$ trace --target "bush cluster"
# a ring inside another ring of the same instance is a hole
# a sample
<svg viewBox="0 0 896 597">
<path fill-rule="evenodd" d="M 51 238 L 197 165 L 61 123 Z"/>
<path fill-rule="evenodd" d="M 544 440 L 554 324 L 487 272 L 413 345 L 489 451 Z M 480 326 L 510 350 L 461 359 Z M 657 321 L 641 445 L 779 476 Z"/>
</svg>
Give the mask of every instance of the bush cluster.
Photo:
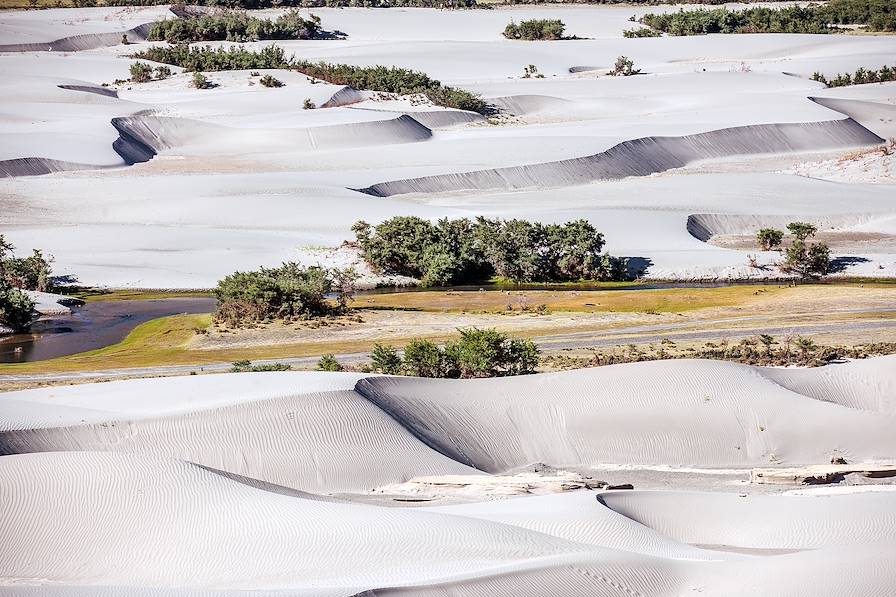
<svg viewBox="0 0 896 597">
<path fill-rule="evenodd" d="M 169 19 L 154 23 L 149 32 L 148 39 L 152 41 L 166 41 L 170 43 L 186 43 L 206 41 L 224 41 L 243 42 L 265 40 L 299 40 L 316 39 L 324 36 L 319 17 L 312 15 L 306 20 L 297 11 L 291 10 L 273 20 L 255 18 L 243 12 L 232 12 L 220 15 L 211 15 L 180 19 Z"/>
<path fill-rule="evenodd" d="M 135 54 L 131 57 L 182 67 L 187 71 L 213 71 L 290 68 L 292 60 L 286 57 L 282 48 L 272 45 L 255 52 L 239 47 L 221 48 L 213 49 L 209 46 L 192 47 L 184 43 L 171 46 L 153 46 Z"/>
<path fill-rule="evenodd" d="M 472 8 L 492 8 L 486 4 L 479 4 L 474 0 L 192 0 L 190 4 L 233 9 L 255 9 L 278 8 L 321 8 L 325 7 L 338 8 L 352 7 L 363 8 L 420 7 L 427 8 L 447 8 L 451 9 Z M 171 0 L 104 0 L 103 4 L 107 6 L 150 6 L 171 4 Z M 97 6 L 97 0 L 73 0 L 77 6 Z"/>
<path fill-rule="evenodd" d="M 830 250 L 827 244 L 807 241 L 817 233 L 817 227 L 811 224 L 803 222 L 792 222 L 787 225 L 788 230 L 793 237 L 792 243 L 784 249 L 785 260 L 781 266 L 784 271 L 797 273 L 803 277 L 821 277 L 828 274 L 831 268 Z M 781 249 L 785 233 L 781 230 L 770 228 L 763 228 L 757 234 L 757 242 L 760 248 L 765 251 Z"/>
<path fill-rule="evenodd" d="M 266 74 L 259 79 L 260 84 L 265 87 L 276 88 L 283 87 L 284 83 L 278 79 L 268 74 Z"/>
<path fill-rule="evenodd" d="M 460 338 L 446 343 L 443 348 L 426 339 L 414 339 L 404 347 L 402 357 L 394 347 L 377 344 L 371 354 L 372 370 L 386 374 L 438 378 L 477 378 L 518 375 L 533 373 L 539 362 L 539 350 L 531 340 L 515 340 L 493 329 L 472 329 L 460 329 Z"/>
<path fill-rule="evenodd" d="M 612 69 L 607 73 L 612 76 L 632 76 L 640 73 L 641 69 L 635 69 L 633 60 L 625 56 L 618 56 Z"/>
<path fill-rule="evenodd" d="M 626 38 L 638 38 L 659 37 L 663 36 L 661 32 L 654 29 L 648 28 L 637 28 L 639 29 L 625 30 L 623 32 L 623 36 Z"/>
<path fill-rule="evenodd" d="M 839 74 L 831 79 L 817 72 L 812 75 L 811 79 L 822 83 L 829 87 L 837 87 L 870 83 L 874 83 L 896 81 L 896 64 L 892 67 L 885 65 L 880 70 L 876 70 L 861 68 L 857 69 L 854 74 L 846 73 Z"/>
<path fill-rule="evenodd" d="M 334 305 L 326 299 L 327 295 L 335 291 L 341 294 L 349 292 L 337 283 L 337 278 L 342 278 L 344 273 L 313 266 L 305 268 L 293 262 L 288 262 L 279 267 L 246 272 L 236 272 L 219 281 L 215 293 L 218 300 L 215 321 L 237 326 L 276 319 L 307 319 L 340 313 L 344 308 L 344 301 L 340 300 L 339 305 Z"/>
<path fill-rule="evenodd" d="M 653 28 L 677 36 L 716 33 L 828 33 L 842 30 L 831 25 L 845 24 L 862 25 L 872 31 L 896 31 L 896 4 L 890 0 L 832 0 L 824 5 L 790 6 L 779 8 L 757 7 L 736 11 L 724 9 L 702 10 L 683 10 L 673 13 L 643 15 L 640 22 Z"/>
<path fill-rule="evenodd" d="M 532 19 L 520 21 L 518 24 L 512 21 L 504 29 L 503 36 L 508 39 L 521 40 L 556 40 L 563 39 L 563 35 L 565 27 L 562 21 L 554 19 Z"/>
<path fill-rule="evenodd" d="M 32 290 L 46 292 L 52 291 L 51 265 L 52 257 L 45 257 L 40 250 L 35 249 L 30 257 L 16 257 L 13 252 L 14 246 L 0 234 L 0 323 L 16 331 L 27 330 L 33 318 L 34 302 L 23 290 Z"/>
<path fill-rule="evenodd" d="M 479 95 L 463 90 L 444 86 L 424 73 L 403 68 L 379 66 L 368 67 L 320 62 L 297 61 L 292 57 L 287 57 L 282 48 L 272 45 L 255 52 L 237 47 L 213 49 L 209 46 L 191 47 L 186 44 L 179 44 L 174 46 L 149 48 L 131 57 L 180 66 L 188 71 L 211 71 L 265 69 L 295 69 L 310 77 L 334 84 L 351 86 L 357 89 L 402 94 L 423 94 L 436 105 L 488 114 L 491 108 Z"/>
<path fill-rule="evenodd" d="M 440 106 L 488 114 L 490 109 L 487 104 L 480 96 L 464 90 L 443 86 L 440 81 L 431 78 L 424 73 L 404 68 L 383 66 L 363 67 L 345 64 L 334 64 L 322 62 L 297 61 L 290 65 L 307 76 L 333 84 L 350 86 L 359 89 L 400 94 L 422 94 L 435 104 Z"/>
<path fill-rule="evenodd" d="M 601 253 L 604 243 L 603 236 L 586 220 L 547 225 L 520 220 L 476 219 L 442 219 L 435 223 L 416 217 L 396 217 L 375 226 L 359 221 L 352 227 L 366 262 L 382 272 L 419 278 L 425 287 L 477 282 L 494 276 L 514 282 L 554 282 L 588 280 L 612 280 L 625 279 L 627 275 L 627 262 Z"/>
</svg>

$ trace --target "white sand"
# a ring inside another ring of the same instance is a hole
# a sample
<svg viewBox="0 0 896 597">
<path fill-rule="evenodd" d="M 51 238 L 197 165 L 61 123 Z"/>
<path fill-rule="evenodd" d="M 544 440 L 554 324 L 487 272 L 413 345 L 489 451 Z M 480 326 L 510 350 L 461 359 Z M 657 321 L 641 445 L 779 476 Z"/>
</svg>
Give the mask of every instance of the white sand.
<svg viewBox="0 0 896 597">
<path fill-rule="evenodd" d="M 147 44 L 115 45 L 74 52 L 0 53 L 5 101 L 0 128 L 0 172 L 27 174 L 73 169 L 49 175 L 0 179 L 0 227 L 22 250 L 40 246 L 57 255 L 57 271 L 76 275 L 85 283 L 114 287 L 206 288 L 234 269 L 276 264 L 288 258 L 315 264 L 323 254 L 312 249 L 349 239 L 354 220 L 378 221 L 395 215 L 450 216 L 484 214 L 552 221 L 585 216 L 606 233 L 611 253 L 650 260 L 647 277 L 724 278 L 779 276 L 778 269 L 751 269 L 746 251 L 709 246 L 688 233 L 688 215 L 721 213 L 746 216 L 758 223 L 771 214 L 856 222 L 869 233 L 895 218 L 886 163 L 873 162 L 839 175 L 835 156 L 891 134 L 896 84 L 827 89 L 805 78 L 816 70 L 829 74 L 892 62 L 892 39 L 887 36 L 792 35 L 704 36 L 687 38 L 621 39 L 630 15 L 676 7 L 528 7 L 482 11 L 319 9 L 324 28 L 348 33 L 346 41 L 293 41 L 280 44 L 301 58 L 418 68 L 443 81 L 479 92 L 512 114 L 507 125 L 486 125 L 481 119 L 402 100 L 381 101 L 334 85 L 312 85 L 302 74 L 278 72 L 286 87 L 265 89 L 246 71 L 208 74 L 219 88 L 192 90 L 187 73 L 164 81 L 116 87 L 117 98 L 88 90 L 127 76 L 128 54 Z M 0 44 L 43 42 L 64 37 L 114 33 L 167 15 L 165 6 L 133 9 L 67 9 L 5 13 Z M 661 156 L 637 152 L 620 161 L 618 170 L 557 169 L 549 164 L 599 154 L 619 144 L 653 136 L 674 138 Z M 534 16 L 563 18 L 571 34 L 592 39 L 543 43 L 511 42 L 499 36 L 505 23 Z M 386 202 L 352 191 L 381 183 L 436 175 L 440 193 L 399 195 Z M 842 275 L 896 276 L 896 254 L 851 256 Z M 483 187 L 443 175 L 514 167 L 526 175 Z M 632 57 L 645 74 L 625 79 L 602 74 L 621 53 Z M 777 150 L 787 164 L 822 162 L 821 168 L 790 167 L 740 156 Z M 594 181 L 605 175 L 643 174 L 689 163 L 687 167 L 656 176 L 638 176 L 619 181 Z M 706 174 L 716 166 L 690 162 L 707 156 L 733 162 L 719 173 Z M 527 64 L 536 64 L 545 79 L 521 79 Z M 702 139 L 683 152 L 679 138 L 704 133 Z M 774 125 L 733 134 L 726 128 Z M 305 98 L 323 107 L 327 109 L 301 110 Z M 825 149 L 820 158 L 790 152 Z M 154 156 L 150 162 L 126 168 L 125 163 Z M 770 130 L 789 130 L 785 137 L 765 136 Z M 811 178 L 817 174 L 843 182 L 835 184 Z M 773 263 L 775 255 L 759 255 L 760 263 Z"/>
</svg>

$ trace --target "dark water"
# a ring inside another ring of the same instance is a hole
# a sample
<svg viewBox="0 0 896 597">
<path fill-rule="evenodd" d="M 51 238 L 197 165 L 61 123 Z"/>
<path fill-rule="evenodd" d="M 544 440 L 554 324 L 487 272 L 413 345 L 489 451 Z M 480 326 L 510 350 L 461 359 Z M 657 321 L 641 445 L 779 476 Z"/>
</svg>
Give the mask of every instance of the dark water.
<svg viewBox="0 0 896 597">
<path fill-rule="evenodd" d="M 178 298 L 145 300 L 99 301 L 72 308 L 73 314 L 43 318 L 34 323 L 30 333 L 0 337 L 0 363 L 10 363 L 36 361 L 59 357 L 97 349 L 120 342 L 137 326 L 153 319 L 180 314 L 208 313 L 214 310 L 216 299 L 208 297 L 198 298 Z"/>
</svg>

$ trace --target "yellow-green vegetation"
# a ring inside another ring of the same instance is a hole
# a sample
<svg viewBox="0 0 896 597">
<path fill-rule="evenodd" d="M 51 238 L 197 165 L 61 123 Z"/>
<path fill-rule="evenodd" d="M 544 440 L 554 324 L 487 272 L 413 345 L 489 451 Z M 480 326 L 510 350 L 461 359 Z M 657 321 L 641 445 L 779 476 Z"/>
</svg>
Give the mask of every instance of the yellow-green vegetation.
<svg viewBox="0 0 896 597">
<path fill-rule="evenodd" d="M 770 298 L 794 290 L 786 286 L 752 285 L 737 285 L 717 288 L 681 288 L 646 290 L 577 290 L 562 291 L 550 290 L 498 291 L 481 292 L 471 291 L 434 291 L 404 292 L 358 296 L 354 305 L 362 308 L 411 309 L 422 311 L 498 313 L 512 311 L 616 312 L 629 313 L 676 313 L 714 307 L 734 306 L 756 301 L 757 297 Z"/>
<path fill-rule="evenodd" d="M 101 290 L 89 288 L 67 293 L 67 295 L 89 302 L 131 300 L 147 300 L 181 298 L 213 298 L 215 294 L 211 291 L 188 291 L 142 290 L 138 289 L 130 290 Z"/>
</svg>

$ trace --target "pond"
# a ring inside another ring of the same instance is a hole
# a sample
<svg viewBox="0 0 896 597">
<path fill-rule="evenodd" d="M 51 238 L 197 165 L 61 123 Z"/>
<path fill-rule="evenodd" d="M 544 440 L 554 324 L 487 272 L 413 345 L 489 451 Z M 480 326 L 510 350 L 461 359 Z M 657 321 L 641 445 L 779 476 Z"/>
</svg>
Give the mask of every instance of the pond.
<svg viewBox="0 0 896 597">
<path fill-rule="evenodd" d="M 215 309 L 216 299 L 210 297 L 138 300 L 106 301 L 90 302 L 72 309 L 72 314 L 45 317 L 35 322 L 29 333 L 0 337 L 0 363 L 10 363 L 39 361 L 97 349 L 120 342 L 138 325 L 157 318 L 180 314 L 210 313 Z"/>
</svg>

